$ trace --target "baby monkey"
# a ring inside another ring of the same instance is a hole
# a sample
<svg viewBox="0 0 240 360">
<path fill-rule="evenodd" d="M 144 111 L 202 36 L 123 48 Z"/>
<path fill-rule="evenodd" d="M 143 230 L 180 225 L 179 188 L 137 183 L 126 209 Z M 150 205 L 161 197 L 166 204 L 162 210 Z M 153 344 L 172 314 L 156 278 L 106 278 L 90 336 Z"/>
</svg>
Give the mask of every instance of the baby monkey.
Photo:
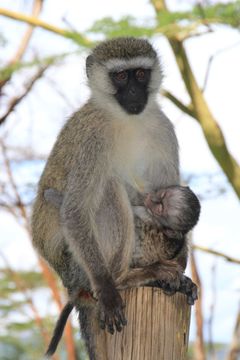
<svg viewBox="0 0 240 360">
<path fill-rule="evenodd" d="M 197 196 L 193 193 L 189 187 L 179 186 L 171 186 L 161 189 L 154 193 L 147 194 L 144 200 L 144 205 L 151 216 L 150 221 L 155 221 L 164 234 L 170 238 L 177 238 L 175 239 L 183 238 L 185 234 L 195 226 L 199 218 L 200 210 L 200 204 Z M 182 215 L 184 212 L 184 222 Z M 194 213 L 192 210 L 194 208 Z"/>
</svg>

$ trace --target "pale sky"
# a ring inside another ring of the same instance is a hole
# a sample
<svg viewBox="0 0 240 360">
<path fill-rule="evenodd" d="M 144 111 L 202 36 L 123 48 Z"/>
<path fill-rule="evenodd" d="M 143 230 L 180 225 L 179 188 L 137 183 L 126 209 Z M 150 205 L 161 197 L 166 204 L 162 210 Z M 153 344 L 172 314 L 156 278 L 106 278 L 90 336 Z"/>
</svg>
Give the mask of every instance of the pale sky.
<svg viewBox="0 0 240 360">
<path fill-rule="evenodd" d="M 11 130 L 8 142 L 14 145 L 30 145 L 40 153 L 48 154 L 59 130 L 67 117 L 85 101 L 88 95 L 84 73 L 84 58 L 86 54 L 81 57 L 72 56 L 62 65 L 48 71 L 46 80 L 39 81 L 29 97 L 9 119 L 7 125 L 0 128 L 0 138 L 7 129 Z M 219 26 L 215 33 L 192 39 L 186 45 L 194 71 L 200 84 L 202 85 L 209 57 L 217 51 L 229 47 L 228 51 L 222 53 L 214 60 L 205 94 L 212 111 L 223 131 L 230 151 L 240 163 L 239 85 L 240 81 L 239 65 L 240 61 L 240 37 L 238 31 Z M 197 253 L 197 258 L 204 287 L 204 303 L 205 315 L 208 316 L 213 295 L 211 285 L 211 268 L 216 263 L 216 302 L 213 332 L 214 340 L 228 342 L 231 337 L 240 297 L 240 267 L 210 256 Z M 240 209 L 239 202 L 229 186 L 227 193 L 217 198 L 207 198 L 202 203 L 201 219 L 194 232 L 194 243 L 213 248 L 240 259 L 240 241 L 239 229 Z M 40 18 L 62 27 L 66 26 L 61 20 L 64 15 L 74 27 L 81 31 L 90 27 L 94 21 L 110 15 L 116 19 L 124 15 L 133 15 L 140 20 L 153 17 L 153 11 L 147 0 L 96 1 L 76 1 L 72 0 L 58 1 L 47 0 Z M 180 145 L 181 167 L 183 173 L 201 176 L 205 174 L 218 174 L 213 179 L 212 184 L 225 184 L 225 179 L 209 151 L 199 126 L 195 121 L 181 114 L 174 106 L 164 99 L 160 99 L 161 105 L 175 126 Z M 36 260 L 25 233 L 10 215 L 0 211 L 1 249 L 16 269 L 32 267 L 36 265 Z M 184 87 L 179 76 L 170 50 L 165 40 L 156 36 L 152 42 L 162 58 L 165 74 L 164 87 L 169 89 L 181 99 L 187 100 Z M 27 58 L 35 51 L 42 56 L 74 50 L 76 46 L 69 41 L 39 29 L 37 29 L 32 39 Z M 0 55 L 1 62 L 11 57 L 25 28 L 24 24 L 0 17 L 0 33 L 5 34 L 9 42 Z M 36 179 L 40 176 L 41 166 L 33 168 L 26 166 L 15 170 L 18 182 Z M 0 0 L 0 6 L 17 11 L 30 11 L 30 3 L 22 0 L 9 1 Z M 192 182 L 193 189 L 199 194 L 206 194 L 209 184 L 204 179 Z M 168 1 L 172 8 L 184 9 L 191 1 Z M 68 98 L 70 104 L 66 104 L 58 93 L 53 89 L 49 79 L 57 84 L 57 88 Z M 20 88 L 24 74 L 16 78 L 13 92 Z M 191 329 L 191 339 L 194 335 L 194 324 Z M 42 309 L 46 306 L 42 297 Z"/>
</svg>

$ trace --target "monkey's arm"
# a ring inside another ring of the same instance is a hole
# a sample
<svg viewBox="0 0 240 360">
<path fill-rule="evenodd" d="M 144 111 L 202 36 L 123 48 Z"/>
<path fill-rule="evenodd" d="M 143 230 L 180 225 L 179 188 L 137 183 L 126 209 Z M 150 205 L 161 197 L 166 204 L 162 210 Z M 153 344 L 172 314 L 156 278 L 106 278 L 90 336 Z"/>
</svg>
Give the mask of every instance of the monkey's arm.
<svg viewBox="0 0 240 360">
<path fill-rule="evenodd" d="M 126 323 L 123 312 L 123 302 L 116 288 L 109 270 L 106 265 L 100 243 L 98 240 L 98 230 L 95 221 L 95 217 L 106 188 L 109 172 L 108 162 L 109 150 L 104 142 L 98 134 L 88 134 L 89 138 L 79 145 L 79 154 L 76 163 L 72 165 L 72 170 L 69 175 L 66 189 L 60 211 L 61 221 L 65 238 L 70 250 L 78 263 L 83 267 L 90 280 L 92 288 L 98 301 L 100 316 L 100 323 L 102 327 L 107 326 L 109 331 L 112 332 L 113 324 L 118 328 L 118 324 L 125 325 Z"/>
<path fill-rule="evenodd" d="M 49 203 L 53 205 L 58 209 L 60 209 L 61 206 L 63 201 L 63 194 L 59 191 L 55 189 L 51 188 L 49 188 L 44 191 L 44 196 L 45 200 L 49 202 Z"/>
</svg>

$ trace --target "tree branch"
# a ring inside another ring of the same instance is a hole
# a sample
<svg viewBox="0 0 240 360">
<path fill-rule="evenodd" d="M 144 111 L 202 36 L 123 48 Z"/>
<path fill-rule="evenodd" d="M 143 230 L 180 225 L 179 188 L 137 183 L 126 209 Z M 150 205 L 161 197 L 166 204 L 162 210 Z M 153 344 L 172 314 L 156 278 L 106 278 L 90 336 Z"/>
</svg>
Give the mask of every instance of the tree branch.
<svg viewBox="0 0 240 360">
<path fill-rule="evenodd" d="M 0 8 L 0 15 L 11 18 L 11 19 L 27 23 L 32 26 L 35 27 L 40 27 L 44 29 L 54 33 L 65 37 L 68 36 L 68 31 L 66 30 L 47 23 L 33 16 L 27 15 L 17 12 L 2 8 Z"/>
<path fill-rule="evenodd" d="M 235 258 L 227 255 L 227 254 L 214 250 L 209 248 L 197 245 L 193 245 L 193 248 L 200 251 L 208 253 L 212 255 L 218 256 L 224 258 L 226 261 L 234 263 L 240 265 L 240 259 Z"/>
<path fill-rule="evenodd" d="M 2 125 L 6 119 L 14 110 L 19 103 L 28 95 L 36 81 L 40 79 L 49 66 L 50 65 L 46 65 L 41 68 L 40 69 L 29 82 L 28 82 L 24 91 L 20 96 L 12 98 L 9 105 L 8 109 L 4 115 L 0 117 L 0 125 Z"/>
<path fill-rule="evenodd" d="M 210 70 L 213 60 L 215 60 L 216 57 L 229 50 L 235 47 L 240 45 L 240 41 L 237 41 L 237 42 L 231 45 L 217 51 L 213 54 L 210 57 L 208 61 L 207 67 L 204 80 L 202 91 L 204 92 L 206 88 L 210 72 Z"/>
<path fill-rule="evenodd" d="M 29 26 L 26 31 L 23 37 L 19 47 L 13 59 L 11 59 L 9 63 L 10 65 L 18 62 L 21 60 L 28 46 L 30 40 L 33 33 L 34 28 L 33 26 Z M 43 3 L 44 0 L 35 0 L 33 5 L 32 16 L 37 18 L 39 15 L 42 9 Z"/>
<path fill-rule="evenodd" d="M 50 24 L 39 19 L 35 17 L 26 15 L 21 13 L 12 11 L 2 8 L 0 8 L 0 15 L 11 18 L 11 19 L 27 23 L 34 27 L 39 27 L 58 35 L 71 39 L 77 43 L 87 47 L 91 47 L 93 43 L 93 42 L 86 37 L 82 35 L 81 34 L 66 30 Z"/>
<path fill-rule="evenodd" d="M 191 104 L 190 105 L 186 105 L 181 102 L 177 97 L 170 92 L 166 90 L 163 90 L 162 93 L 162 95 L 168 99 L 176 106 L 182 111 L 189 115 L 190 116 L 194 118 L 195 118 L 195 115 L 194 110 Z"/>
<path fill-rule="evenodd" d="M 152 4 L 156 12 L 157 13 L 158 13 L 164 10 L 168 10 L 167 9 L 165 1 L 161 0 L 150 0 L 150 1 Z"/>
<path fill-rule="evenodd" d="M 205 360 L 206 358 L 204 344 L 203 325 L 204 323 L 202 305 L 202 296 L 203 298 L 201 280 L 199 275 L 195 258 L 194 253 L 192 250 L 190 259 L 191 267 L 192 279 L 194 283 L 198 286 L 198 300 L 196 301 L 195 308 L 196 323 L 197 331 L 197 337 L 195 343 L 195 351 L 196 359 L 201 360 Z"/>
<path fill-rule="evenodd" d="M 235 159 L 229 152 L 222 132 L 211 112 L 193 74 L 186 52 L 182 43 L 177 40 L 168 39 L 171 45 L 180 71 L 184 82 L 192 101 L 196 117 L 202 128 L 205 138 L 212 153 L 225 173 L 225 174 L 232 185 L 238 197 L 240 198 L 240 167 Z"/>
<path fill-rule="evenodd" d="M 22 58 L 28 46 L 30 40 L 33 33 L 34 28 L 33 26 L 29 26 L 26 31 L 22 39 L 19 47 L 16 52 L 16 53 L 13 58 L 9 61 L 8 66 L 11 66 L 19 62 Z M 35 0 L 33 5 L 32 16 L 37 17 L 40 13 L 42 8 L 43 2 L 43 0 Z M 0 91 L 3 86 L 8 82 L 11 77 L 11 74 L 9 77 L 4 79 L 5 80 L 0 81 Z"/>
<path fill-rule="evenodd" d="M 238 310 L 236 321 L 233 334 L 232 340 L 230 346 L 229 352 L 226 358 L 226 360 L 237 360 L 239 359 L 240 351 L 240 310 Z"/>
</svg>

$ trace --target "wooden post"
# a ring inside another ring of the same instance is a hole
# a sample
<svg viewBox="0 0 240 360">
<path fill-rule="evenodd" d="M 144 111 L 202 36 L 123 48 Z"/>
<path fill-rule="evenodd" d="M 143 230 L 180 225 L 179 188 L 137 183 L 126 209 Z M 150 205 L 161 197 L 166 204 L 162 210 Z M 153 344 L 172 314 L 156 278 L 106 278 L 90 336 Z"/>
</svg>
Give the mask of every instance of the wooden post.
<svg viewBox="0 0 240 360">
<path fill-rule="evenodd" d="M 159 288 L 143 287 L 121 291 L 121 295 L 126 304 L 126 314 L 128 323 L 121 333 L 110 334 L 105 331 L 98 331 L 95 338 L 97 351 L 97 354 L 102 354 L 98 360 L 185 360 L 188 346 L 190 315 L 190 307 L 187 303 L 184 295 L 178 293 L 173 296 L 167 296 Z"/>
</svg>

